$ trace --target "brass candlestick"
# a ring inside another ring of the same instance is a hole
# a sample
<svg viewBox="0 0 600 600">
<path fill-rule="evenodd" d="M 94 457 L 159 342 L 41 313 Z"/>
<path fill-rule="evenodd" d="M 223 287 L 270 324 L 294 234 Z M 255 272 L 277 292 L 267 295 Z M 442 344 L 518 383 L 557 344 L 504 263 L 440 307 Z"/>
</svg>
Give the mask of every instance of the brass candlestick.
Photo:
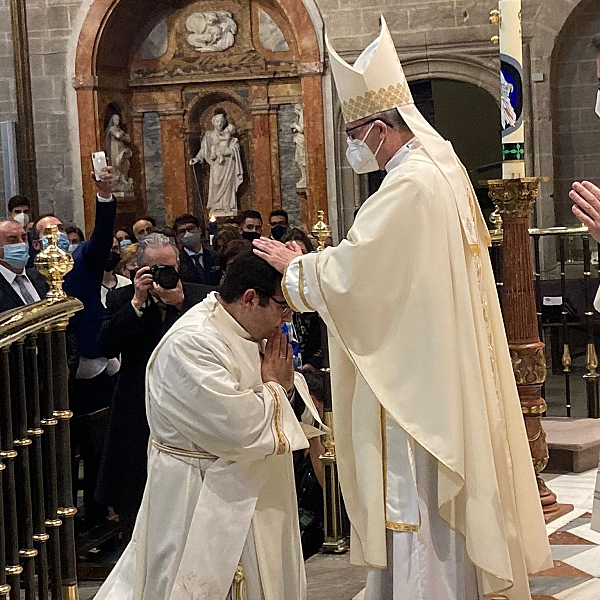
<svg viewBox="0 0 600 600">
<path fill-rule="evenodd" d="M 68 298 L 62 287 L 64 277 L 73 267 L 73 257 L 57 247 L 58 233 L 58 229 L 57 225 L 50 225 L 44 231 L 44 237 L 48 239 L 48 244 L 46 248 L 39 253 L 35 259 L 35 266 L 40 273 L 45 277 L 49 284 L 50 288 L 47 294 L 46 299 L 53 301 L 58 301 Z"/>
</svg>

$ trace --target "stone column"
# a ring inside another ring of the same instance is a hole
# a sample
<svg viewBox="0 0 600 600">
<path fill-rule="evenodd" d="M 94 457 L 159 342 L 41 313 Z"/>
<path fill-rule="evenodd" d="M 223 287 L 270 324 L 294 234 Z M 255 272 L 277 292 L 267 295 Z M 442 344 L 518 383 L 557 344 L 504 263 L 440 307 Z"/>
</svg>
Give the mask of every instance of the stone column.
<svg viewBox="0 0 600 600">
<path fill-rule="evenodd" d="M 144 146 L 143 123 L 144 115 L 141 111 L 140 113 L 134 113 L 131 135 L 132 142 L 131 147 L 133 151 L 132 166 L 138 174 L 138 177 L 134 177 L 136 196 L 136 215 L 142 215 L 147 214 L 147 201 L 146 184 L 145 165 Z"/>
<path fill-rule="evenodd" d="M 165 205 L 165 218 L 168 226 L 172 226 L 174 220 L 178 215 L 189 212 L 187 186 L 187 168 L 183 114 L 182 110 L 159 112 L 163 166 L 163 181 Z"/>
<path fill-rule="evenodd" d="M 539 179 L 535 178 L 489 180 L 489 195 L 494 202 L 503 220 L 503 314 L 512 363 L 522 408 L 542 505 L 547 522 L 573 509 L 571 505 L 558 505 L 555 493 L 550 491 L 539 475 L 547 465 L 549 456 L 545 433 L 540 418 L 547 408 L 545 401 L 541 396 L 541 389 L 546 377 L 545 345 L 539 338 L 536 303 L 533 282 L 533 270 L 529 232 L 529 219 L 539 192 Z"/>
</svg>

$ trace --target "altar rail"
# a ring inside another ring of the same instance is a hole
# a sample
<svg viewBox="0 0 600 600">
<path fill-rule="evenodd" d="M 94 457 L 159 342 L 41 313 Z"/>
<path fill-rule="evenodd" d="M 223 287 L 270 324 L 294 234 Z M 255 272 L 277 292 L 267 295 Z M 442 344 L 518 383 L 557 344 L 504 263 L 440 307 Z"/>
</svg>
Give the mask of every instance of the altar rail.
<svg viewBox="0 0 600 600">
<path fill-rule="evenodd" d="M 83 307 L 77 299 L 67 298 L 62 300 L 46 300 L 0 314 L 0 391 L 2 398 L 0 409 L 0 552 L 0 597 L 20 600 L 23 588 L 25 600 L 77 600 L 77 590 L 74 521 L 76 511 L 72 497 L 69 419 L 73 416 L 69 409 L 67 356 L 65 330 L 70 317 Z"/>
<path fill-rule="evenodd" d="M 598 359 L 596 351 L 596 336 L 600 331 L 600 316 L 594 309 L 593 303 L 598 285 L 598 268 L 592 269 L 592 253 L 600 249 L 589 233 L 587 227 L 552 227 L 547 229 L 533 228 L 529 230 L 534 258 L 534 281 L 540 337 L 549 346 L 551 358 L 551 367 L 553 374 L 561 373 L 564 380 L 564 400 L 565 416 L 572 417 L 573 382 L 573 359 L 584 355 L 587 372 L 583 375 L 588 417 L 600 418 Z M 502 231 L 493 231 L 490 253 L 500 299 L 502 303 Z M 556 268 L 548 270 L 556 272 L 554 277 L 543 277 L 540 244 L 547 239 L 556 251 Z M 554 299 L 556 313 L 552 319 L 552 306 L 545 305 L 544 298 Z M 542 391 L 548 401 L 546 385 Z"/>
</svg>

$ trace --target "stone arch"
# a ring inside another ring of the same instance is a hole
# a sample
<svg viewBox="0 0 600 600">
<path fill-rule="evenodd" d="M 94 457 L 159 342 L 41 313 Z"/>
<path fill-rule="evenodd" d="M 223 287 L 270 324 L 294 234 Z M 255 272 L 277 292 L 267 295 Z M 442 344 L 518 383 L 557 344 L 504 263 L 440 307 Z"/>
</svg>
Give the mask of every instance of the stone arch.
<svg viewBox="0 0 600 600">
<path fill-rule="evenodd" d="M 121 104 L 126 105 L 131 99 L 131 91 L 128 87 L 129 69 L 133 50 L 150 23 L 158 20 L 162 14 L 168 14 L 193 2 L 172 3 L 168 0 L 157 0 L 149 11 L 141 16 L 137 0 L 85 0 L 77 16 L 71 43 L 70 56 L 75 94 L 70 98 L 71 120 L 76 122 L 73 137 L 81 151 L 76 163 L 81 166 L 82 195 L 85 199 L 82 210 L 88 229 L 93 221 L 93 189 L 87 177 L 89 152 L 101 146 L 102 134 L 98 116 L 109 94 Z M 308 108 L 305 115 L 305 133 L 308 152 L 307 163 L 309 185 L 305 215 L 307 220 L 315 218 L 317 208 L 327 208 L 326 173 L 326 159 L 323 140 L 326 124 L 324 120 L 322 79 L 323 65 L 323 22 L 315 0 L 260 0 L 267 6 L 274 6 L 283 16 L 293 38 L 294 62 L 301 87 L 299 96 Z M 182 108 L 181 103 L 174 101 L 165 114 L 172 138 L 182 127 Z M 269 121 L 268 107 L 259 115 L 261 98 L 250 98 L 255 116 L 264 123 Z M 132 113 L 124 115 L 139 138 L 141 131 L 141 118 Z M 143 156 L 136 157 L 134 152 L 132 166 L 137 161 L 139 170 Z M 184 205 L 177 205 L 167 216 L 172 217 L 173 211 L 183 210 Z M 187 157 L 180 150 L 177 159 L 182 160 Z M 267 210 L 267 205 L 257 208 Z M 174 192 L 173 197 L 181 196 Z M 255 132 L 261 127 L 255 126 Z"/>
</svg>

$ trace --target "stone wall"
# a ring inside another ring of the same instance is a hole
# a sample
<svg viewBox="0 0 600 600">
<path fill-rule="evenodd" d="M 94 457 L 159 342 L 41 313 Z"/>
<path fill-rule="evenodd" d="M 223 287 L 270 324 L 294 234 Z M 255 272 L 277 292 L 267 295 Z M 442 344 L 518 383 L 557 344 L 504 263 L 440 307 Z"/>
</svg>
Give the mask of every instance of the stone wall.
<svg viewBox="0 0 600 600">
<path fill-rule="evenodd" d="M 493 93 L 497 51 L 488 41 L 497 28 L 488 24 L 488 14 L 494 3 L 487 0 L 334 0 L 315 0 L 337 49 L 347 58 L 354 58 L 377 34 L 379 14 L 385 15 L 406 67 L 409 79 L 450 78 L 477 84 Z M 73 153 L 70 147 L 69 130 L 76 117 L 68 113 L 67 92 L 70 88 L 73 69 L 67 62 L 68 47 L 76 42 L 75 23 L 81 21 L 82 2 L 89 6 L 90 0 L 27 0 L 35 117 L 35 127 L 41 211 L 54 211 L 65 220 L 71 219 L 81 204 L 78 164 L 73 169 Z M 550 83 L 552 54 L 557 36 L 574 9 L 580 8 L 581 15 L 597 0 L 564 0 L 552 2 L 541 0 L 523 0 L 524 33 L 526 40 L 526 84 L 531 90 L 528 104 L 530 141 L 528 159 L 532 174 L 550 176 L 550 180 L 542 189 L 543 199 L 538 208 L 538 224 L 554 225 L 553 182 L 554 155 Z M 0 0 L 0 120 L 16 119 L 8 0 Z M 587 92 L 576 101 L 585 103 L 577 107 L 589 118 Z M 0 206 L 4 204 L 3 179 L 0 165 Z M 589 148 L 580 146 L 582 154 L 590 156 Z M 356 198 L 342 199 L 354 207 Z M 532 83 L 530 73 L 536 73 L 536 82 Z M 593 97 L 589 102 L 589 110 L 593 112 Z M 579 36 L 575 27 L 572 39 Z M 591 73 L 581 71 L 585 79 Z"/>
<path fill-rule="evenodd" d="M 79 0 L 36 0 L 27 2 L 27 10 L 29 33 L 29 49 L 31 57 L 31 84 L 33 100 L 40 208 L 40 212 L 56 212 L 65 222 L 73 219 L 73 173 L 69 135 L 69 121 L 67 113 L 66 88 L 71 82 L 67 80 L 66 67 L 67 45 L 70 37 L 74 18 L 79 6 Z M 12 57 L 12 37 L 10 31 L 10 12 L 7 0 L 0 0 L 0 121 L 16 119 Z M 0 193 L 0 205 L 4 205 L 4 186 L 3 181 Z"/>
</svg>

